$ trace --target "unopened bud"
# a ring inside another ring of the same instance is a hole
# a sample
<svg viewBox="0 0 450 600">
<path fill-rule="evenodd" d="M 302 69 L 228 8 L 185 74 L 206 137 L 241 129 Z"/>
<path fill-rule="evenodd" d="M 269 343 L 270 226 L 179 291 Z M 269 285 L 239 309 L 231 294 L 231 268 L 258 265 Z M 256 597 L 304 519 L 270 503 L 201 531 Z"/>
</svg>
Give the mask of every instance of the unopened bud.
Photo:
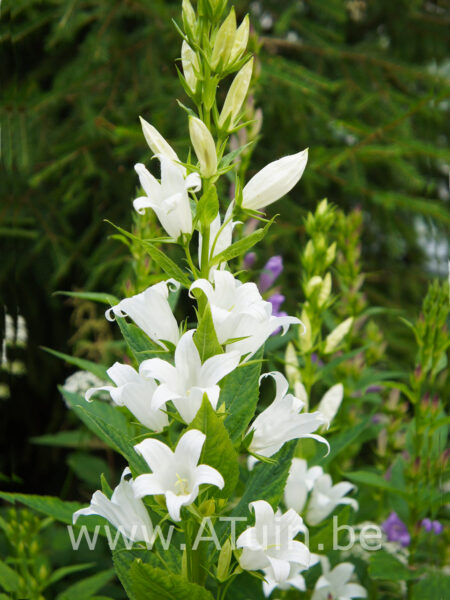
<svg viewBox="0 0 450 600">
<path fill-rule="evenodd" d="M 186 80 L 187 84 L 191 91 L 195 94 L 197 85 L 197 77 L 196 73 L 198 73 L 200 68 L 198 62 L 198 58 L 196 54 L 185 40 L 182 44 L 181 54 L 182 64 L 184 76 Z"/>
<path fill-rule="evenodd" d="M 193 37 L 196 29 L 196 17 L 195 12 L 190 1 L 191 0 L 182 0 L 182 15 L 184 28 L 186 32 L 191 37 Z"/>
<path fill-rule="evenodd" d="M 353 321 L 353 317 L 350 317 L 337 326 L 327 337 L 325 341 L 324 353 L 327 354 L 333 352 L 347 334 L 352 326 Z"/>
<path fill-rule="evenodd" d="M 230 539 L 227 539 L 220 552 L 218 561 L 217 572 L 217 579 L 220 581 L 225 581 L 228 576 L 230 563 L 231 561 L 232 551 Z"/>
<path fill-rule="evenodd" d="M 235 77 L 231 85 L 225 100 L 219 119 L 219 126 L 222 127 L 230 116 L 229 129 L 233 128 L 237 117 L 241 109 L 249 88 L 252 74 L 253 64 L 253 58 L 251 58 L 242 68 Z"/>
<path fill-rule="evenodd" d="M 228 62 L 235 39 L 236 29 L 236 18 L 234 8 L 234 6 L 225 20 L 220 27 L 215 40 L 211 60 L 211 67 L 215 70 L 219 64 L 226 66 Z"/>
<path fill-rule="evenodd" d="M 213 499 L 206 499 L 199 507 L 199 513 L 206 517 L 213 515 L 215 512 L 215 500 Z"/>
<path fill-rule="evenodd" d="M 217 172 L 217 155 L 214 140 L 210 132 L 204 123 L 198 117 L 189 117 L 189 129 L 191 141 L 200 164 L 200 173 L 205 177 L 211 177 Z"/>
<path fill-rule="evenodd" d="M 331 293 L 332 283 L 331 275 L 328 271 L 323 279 L 323 280 L 319 294 L 318 299 L 318 306 L 322 308 L 327 301 Z"/>
<path fill-rule="evenodd" d="M 236 31 L 235 37 L 230 56 L 230 63 L 232 63 L 239 59 L 246 50 L 249 36 L 249 18 L 248 13 L 243 20 L 241 24 Z"/>
<path fill-rule="evenodd" d="M 326 198 L 322 200 L 317 207 L 316 211 L 316 215 L 319 216 L 323 215 L 327 212 L 328 208 L 327 198 L 326 200 Z"/>
<path fill-rule="evenodd" d="M 334 261 L 336 253 L 336 242 L 333 242 L 329 247 L 327 250 L 326 255 L 326 265 L 328 266 Z"/>
<path fill-rule="evenodd" d="M 179 160 L 177 155 L 173 149 L 164 138 L 157 130 L 157 129 L 150 124 L 141 117 L 140 118 L 141 126 L 145 138 L 150 148 L 155 155 L 159 155 L 160 154 L 174 161 L 178 161 Z"/>
</svg>

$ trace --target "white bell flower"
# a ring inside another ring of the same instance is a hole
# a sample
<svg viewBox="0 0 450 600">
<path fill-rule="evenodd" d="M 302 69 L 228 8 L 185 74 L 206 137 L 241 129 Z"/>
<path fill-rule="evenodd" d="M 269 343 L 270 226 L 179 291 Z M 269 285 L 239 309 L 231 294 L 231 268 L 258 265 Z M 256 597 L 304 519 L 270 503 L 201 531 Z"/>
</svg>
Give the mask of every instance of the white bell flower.
<svg viewBox="0 0 450 600">
<path fill-rule="evenodd" d="M 272 567 L 267 567 L 264 571 L 263 591 L 266 598 L 270 596 L 274 589 L 287 590 L 294 588 L 298 589 L 300 591 L 306 591 L 306 585 L 304 577 L 301 573 L 315 564 L 319 562 L 319 556 L 315 554 L 311 553 L 311 559 L 308 567 L 307 567 L 293 563 L 291 564 L 288 578 L 283 581 L 277 581 L 274 574 Z"/>
<path fill-rule="evenodd" d="M 367 591 L 362 586 L 356 583 L 348 583 L 354 572 L 354 565 L 350 563 L 342 563 L 330 570 L 328 558 L 322 556 L 321 563 L 322 561 L 323 574 L 319 578 L 316 584 L 311 600 L 349 600 L 353 598 L 367 598 Z"/>
<path fill-rule="evenodd" d="M 344 389 L 342 383 L 339 383 L 332 386 L 324 395 L 318 405 L 318 410 L 322 413 L 329 424 L 331 423 L 338 411 L 343 399 L 344 393 Z"/>
<path fill-rule="evenodd" d="M 134 493 L 139 498 L 149 495 L 165 495 L 168 512 L 174 521 L 180 521 L 180 507 L 192 504 L 198 495 L 200 485 L 208 484 L 223 488 L 224 480 L 221 474 L 211 466 L 198 464 L 201 453 L 206 437 L 203 433 L 197 430 L 190 430 L 183 435 L 178 442 L 174 452 L 167 445 L 156 439 L 146 439 L 135 446 L 135 450 L 144 458 L 152 471 L 152 474 L 144 474 L 137 477 L 133 484 Z"/>
<path fill-rule="evenodd" d="M 201 406 L 203 395 L 206 394 L 213 408 L 216 409 L 219 397 L 220 389 L 217 384 L 224 377 L 238 366 L 240 358 L 239 352 L 233 352 L 215 355 L 209 358 L 202 364 L 198 350 L 193 339 L 195 329 L 185 333 L 181 338 L 175 350 L 175 365 L 158 358 L 153 358 L 143 361 L 140 366 L 140 374 L 144 377 L 152 377 L 161 382 L 153 398 L 155 408 L 159 408 L 171 400 L 179 413 L 186 423 L 190 423 L 193 419 Z"/>
<path fill-rule="evenodd" d="M 254 433 L 249 446 L 249 451 L 262 456 L 269 457 L 279 451 L 285 442 L 295 439 L 304 438 L 312 438 L 329 446 L 328 442 L 322 437 L 313 433 L 326 422 L 320 412 L 299 414 L 304 406 L 303 402 L 291 394 L 287 394 L 289 385 L 285 377 L 280 372 L 272 372 L 263 375 L 260 379 L 267 376 L 273 377 L 276 384 L 276 393 L 275 398 L 271 405 L 257 416 L 251 425 L 247 434 Z"/>
<path fill-rule="evenodd" d="M 310 498 L 307 506 L 305 518 L 308 524 L 314 526 L 320 523 L 339 505 L 346 504 L 352 506 L 353 510 L 358 510 L 358 502 L 352 498 L 344 498 L 345 495 L 354 489 L 354 485 L 348 482 L 340 482 L 333 486 L 332 480 L 329 474 L 324 474 L 317 478 L 314 484 Z"/>
<path fill-rule="evenodd" d="M 117 406 L 126 406 L 135 417 L 144 425 L 151 430 L 159 432 L 163 430 L 168 424 L 168 415 L 158 408 L 155 409 L 152 402 L 154 394 L 158 386 L 154 379 L 145 379 L 139 375 L 133 367 L 117 362 L 107 370 L 108 377 L 114 382 L 116 387 L 109 385 L 91 388 L 86 391 L 85 397 L 87 401 L 90 401 L 93 394 L 103 390 L 109 392 L 112 399 Z"/>
<path fill-rule="evenodd" d="M 256 210 L 260 210 L 264 208 L 287 194 L 297 183 L 300 179 L 306 166 L 308 158 L 308 148 L 296 154 L 286 156 L 271 163 L 258 172 L 246 185 L 243 190 L 242 208 Z"/>
<path fill-rule="evenodd" d="M 214 284 L 205 279 L 200 279 L 191 284 L 190 293 L 195 289 L 201 289 L 207 297 L 210 305 L 214 326 L 219 342 L 226 345 L 226 351 L 238 351 L 242 356 L 247 355 L 247 360 L 261 347 L 272 333 L 282 326 L 285 333 L 290 324 L 298 324 L 302 322 L 295 317 L 287 316 L 276 317 L 272 315 L 272 304 L 263 300 L 256 284 L 250 282 L 244 284 L 234 277 L 230 272 L 216 269 L 209 274 Z M 243 338 L 236 341 L 231 341 L 238 338 Z"/>
<path fill-rule="evenodd" d="M 308 469 L 306 460 L 298 458 L 294 458 L 291 465 L 284 492 L 284 501 L 286 506 L 295 510 L 296 512 L 301 513 L 305 505 L 307 498 L 309 492 L 313 489 L 314 483 L 323 473 L 323 469 L 319 466 L 314 466 Z"/>
<path fill-rule="evenodd" d="M 73 515 L 73 524 L 75 524 L 79 516 L 98 515 L 105 518 L 127 538 L 134 542 L 143 541 L 149 543 L 152 535 L 153 527 L 149 515 L 145 506 L 142 501 L 135 496 L 132 482 L 124 478 L 130 473 L 128 466 L 123 472 L 120 483 L 113 492 L 111 499 L 109 499 L 99 490 L 95 491 L 92 497 L 90 506 L 76 511 Z"/>
<path fill-rule="evenodd" d="M 147 334 L 149 338 L 164 348 L 166 348 L 164 341 L 170 342 L 176 346 L 180 336 L 178 325 L 174 316 L 168 300 L 169 290 L 174 291 L 178 289 L 180 284 L 173 279 L 168 279 L 152 286 L 140 293 L 122 300 L 116 305 L 105 312 L 106 318 L 110 321 L 115 320 L 113 315 L 121 317 L 129 316 L 142 331 Z"/>
<path fill-rule="evenodd" d="M 268 502 L 260 500 L 253 502 L 249 505 L 253 510 L 255 515 L 255 525 L 245 530 L 238 538 L 236 542 L 237 548 L 244 548 L 239 558 L 239 565 L 245 570 L 255 570 L 271 568 L 274 579 L 279 582 L 284 581 L 290 576 L 292 564 L 308 567 L 310 562 L 310 553 L 306 545 L 293 539 L 301 531 L 306 531 L 302 519 L 294 510 L 289 510 L 283 515 L 276 515 Z"/>
<path fill-rule="evenodd" d="M 192 173 L 185 178 L 178 165 L 164 155 L 158 155 L 161 165 L 161 183 L 147 169 L 142 163 L 135 164 L 135 169 L 138 175 L 142 187 L 146 195 L 134 200 L 133 205 L 138 214 L 144 214 L 146 208 L 153 208 L 161 224 L 171 238 L 176 240 L 183 234 L 191 234 L 193 230 L 192 223 L 192 216 L 188 192 L 189 188 L 197 192 L 201 186 L 201 180 L 198 173 Z"/>
</svg>

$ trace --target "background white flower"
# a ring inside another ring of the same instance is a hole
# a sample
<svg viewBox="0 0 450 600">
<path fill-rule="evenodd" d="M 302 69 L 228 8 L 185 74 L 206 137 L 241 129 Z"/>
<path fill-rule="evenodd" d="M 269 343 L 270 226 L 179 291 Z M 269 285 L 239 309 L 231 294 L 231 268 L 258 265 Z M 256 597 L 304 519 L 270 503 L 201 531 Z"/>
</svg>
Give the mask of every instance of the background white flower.
<svg viewBox="0 0 450 600">
<path fill-rule="evenodd" d="M 202 364 L 198 350 L 193 339 L 195 329 L 185 333 L 181 338 L 175 350 L 175 366 L 168 362 L 158 358 L 154 358 L 143 361 L 140 366 L 140 373 L 145 377 L 154 377 L 161 383 L 154 395 L 154 407 L 161 407 L 171 400 L 186 423 L 190 423 L 200 408 L 204 393 L 206 394 L 212 406 L 216 409 L 220 391 L 218 384 L 219 381 L 238 366 L 240 358 L 239 352 L 219 354 L 209 358 Z"/>
<path fill-rule="evenodd" d="M 161 409 L 153 407 L 153 396 L 158 386 L 154 379 L 148 378 L 143 378 L 133 367 L 116 362 L 114 365 L 107 370 L 107 374 L 117 387 L 106 385 L 88 389 L 85 396 L 87 401 L 90 401 L 92 395 L 102 390 L 109 392 L 114 402 L 119 406 L 126 406 L 135 417 L 145 426 L 154 431 L 162 431 L 164 427 L 168 425 L 168 416 Z"/>
<path fill-rule="evenodd" d="M 304 405 L 302 401 L 291 394 L 287 394 L 289 385 L 285 377 L 280 372 L 272 372 L 263 375 L 261 379 L 267 376 L 273 377 L 276 384 L 276 393 L 275 398 L 271 405 L 258 415 L 249 428 L 248 434 L 254 432 L 249 447 L 249 451 L 267 457 L 271 456 L 280 450 L 284 443 L 292 439 L 305 438 L 312 438 L 329 446 L 327 441 L 322 437 L 313 433 L 326 422 L 319 412 L 299 414 Z"/>
<path fill-rule="evenodd" d="M 153 528 L 149 515 L 142 501 L 135 496 L 131 482 L 124 478 L 130 473 L 128 466 L 123 472 L 120 483 L 113 492 L 111 499 L 109 499 L 99 490 L 95 491 L 92 497 L 90 506 L 76 511 L 73 515 L 73 523 L 75 524 L 79 516 L 99 515 L 105 518 L 126 537 L 134 542 L 143 541 L 148 543 L 151 539 Z"/>
<path fill-rule="evenodd" d="M 311 495 L 307 506 L 305 519 L 309 525 L 317 525 L 327 517 L 338 505 L 347 504 L 356 510 L 358 509 L 358 502 L 352 498 L 344 498 L 345 495 L 354 489 L 354 485 L 348 482 L 340 482 L 333 486 L 330 474 L 323 474 L 315 480 Z"/>
<path fill-rule="evenodd" d="M 239 558 L 239 565 L 246 570 L 255 570 L 271 568 L 271 573 L 277 582 L 282 582 L 288 579 L 293 564 L 308 567 L 310 562 L 310 553 L 306 545 L 293 539 L 301 531 L 306 531 L 302 519 L 294 510 L 288 510 L 284 515 L 275 515 L 271 505 L 265 501 L 260 500 L 253 502 L 249 505 L 253 510 L 255 515 L 255 525 L 245 530 L 238 538 L 236 544 L 237 548 L 244 548 Z"/>
<path fill-rule="evenodd" d="M 120 317 L 129 316 L 141 330 L 145 332 L 152 340 L 161 346 L 166 349 L 165 341 L 170 342 L 176 346 L 180 336 L 178 325 L 174 316 L 168 300 L 170 285 L 175 290 L 179 288 L 179 283 L 172 279 L 168 279 L 152 286 L 140 293 L 122 300 L 116 305 L 105 312 L 106 318 L 111 321 L 114 320 L 113 314 Z"/>
<path fill-rule="evenodd" d="M 207 465 L 197 465 L 206 437 L 203 433 L 197 430 L 189 430 L 179 440 L 174 452 L 167 445 L 155 439 L 147 439 L 135 446 L 135 450 L 141 454 L 151 469 L 152 473 L 138 476 L 132 486 L 137 497 L 141 498 L 147 495 L 154 495 L 165 494 L 167 509 L 174 522 L 181 520 L 180 513 L 181 507 L 192 504 L 198 495 L 200 485 L 205 484 L 214 485 L 222 489 L 224 485 L 223 477 L 216 469 Z"/>
<path fill-rule="evenodd" d="M 284 492 L 284 501 L 286 506 L 293 509 L 299 513 L 303 510 L 308 494 L 311 490 L 317 478 L 323 474 L 323 469 L 319 466 L 314 466 L 308 469 L 307 461 L 299 458 L 294 458 L 291 465 Z"/>
<path fill-rule="evenodd" d="M 367 598 L 367 591 L 360 585 L 356 583 L 348 583 L 354 572 L 354 565 L 350 563 L 342 563 L 330 570 L 329 565 L 329 560 L 325 557 L 321 558 L 323 571 L 323 575 L 321 575 L 316 584 L 311 600 L 330 600 L 330 598 L 334 600 L 349 600 L 353 598 Z"/>
<path fill-rule="evenodd" d="M 282 590 L 287 590 L 293 588 L 295 588 L 301 591 L 306 591 L 306 584 L 303 575 L 300 574 L 315 564 L 319 562 L 319 556 L 311 553 L 311 559 L 308 567 L 307 567 L 293 563 L 291 564 L 288 578 L 280 582 L 276 580 L 273 570 L 270 566 L 263 570 L 265 579 L 263 583 L 263 591 L 266 597 L 269 597 L 272 592 L 275 588 Z"/>
</svg>

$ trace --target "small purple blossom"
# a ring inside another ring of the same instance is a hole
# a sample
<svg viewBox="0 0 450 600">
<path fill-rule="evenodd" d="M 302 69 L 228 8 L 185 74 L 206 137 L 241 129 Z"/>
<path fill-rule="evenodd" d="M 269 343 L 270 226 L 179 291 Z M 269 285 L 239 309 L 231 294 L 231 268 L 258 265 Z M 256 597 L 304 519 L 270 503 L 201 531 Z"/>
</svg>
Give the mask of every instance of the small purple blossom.
<svg viewBox="0 0 450 600">
<path fill-rule="evenodd" d="M 410 544 L 410 535 L 408 531 L 407 527 L 394 511 L 389 516 L 382 524 L 382 528 L 385 533 L 387 537 L 388 541 L 399 542 L 404 548 Z"/>
<path fill-rule="evenodd" d="M 424 518 L 421 523 L 426 532 L 431 533 L 429 532 L 434 532 L 435 535 L 440 535 L 443 531 L 444 527 L 443 526 L 440 522 L 436 520 L 432 521 L 428 518 Z"/>
<path fill-rule="evenodd" d="M 283 303 L 285 299 L 285 296 L 281 294 L 274 294 L 267 299 L 272 305 L 272 316 L 278 317 L 287 316 L 287 313 L 284 311 L 280 311 L 280 308 Z M 277 335 L 281 331 L 281 327 L 280 327 L 273 331 L 271 335 Z"/>
<path fill-rule="evenodd" d="M 261 293 L 263 293 L 269 289 L 283 271 L 283 260 L 281 256 L 277 255 L 271 257 L 267 262 L 259 278 L 258 287 Z"/>
<path fill-rule="evenodd" d="M 255 252 L 249 252 L 244 256 L 243 265 L 246 270 L 250 270 L 253 266 L 255 264 L 256 260 L 257 257 Z"/>
<path fill-rule="evenodd" d="M 320 360 L 318 354 L 316 353 L 312 353 L 310 358 L 312 363 L 317 364 L 317 366 L 321 367 L 324 365 L 323 361 Z"/>
</svg>

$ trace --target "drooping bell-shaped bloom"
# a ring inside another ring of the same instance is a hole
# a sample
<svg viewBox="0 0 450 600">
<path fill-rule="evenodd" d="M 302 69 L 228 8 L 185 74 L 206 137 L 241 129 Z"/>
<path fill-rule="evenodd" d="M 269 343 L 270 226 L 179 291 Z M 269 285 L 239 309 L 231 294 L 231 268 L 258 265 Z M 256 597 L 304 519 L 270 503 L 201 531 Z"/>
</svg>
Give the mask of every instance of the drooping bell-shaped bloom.
<svg viewBox="0 0 450 600">
<path fill-rule="evenodd" d="M 284 443 L 293 439 L 312 438 L 329 446 L 328 442 L 321 436 L 312 433 L 326 422 L 319 412 L 300 414 L 304 405 L 302 401 L 288 392 L 289 385 L 285 377 L 280 372 L 270 372 L 261 377 L 272 376 L 276 384 L 276 393 L 275 398 L 271 405 L 258 415 L 249 428 L 248 434 L 254 432 L 249 447 L 249 451 L 266 457 L 270 457 L 280 450 Z"/>
<path fill-rule="evenodd" d="M 144 377 L 152 377 L 161 382 L 153 397 L 154 407 L 159 408 L 171 400 L 185 422 L 189 423 L 193 420 L 201 405 L 204 393 L 206 394 L 213 408 L 217 407 L 220 390 L 218 382 L 239 365 L 240 356 L 238 352 L 220 354 L 210 357 L 202 364 L 198 350 L 193 339 L 195 329 L 185 333 L 181 338 L 176 348 L 175 355 L 175 365 L 158 358 L 153 358 L 143 361 L 140 366 L 140 374 Z"/>
<path fill-rule="evenodd" d="M 109 392 L 114 403 L 119 406 L 126 406 L 135 417 L 144 425 L 150 429 L 158 432 L 163 430 L 168 424 L 168 415 L 158 408 L 153 408 L 153 396 L 158 386 L 154 379 L 145 379 L 131 366 L 116 362 L 114 365 L 107 370 L 107 374 L 114 383 L 116 387 L 112 386 L 103 386 L 88 389 L 85 395 L 86 400 L 90 401 L 92 395 L 102 390 Z"/>
<path fill-rule="evenodd" d="M 307 498 L 309 492 L 313 489 L 314 483 L 323 473 L 323 469 L 319 466 L 314 466 L 308 469 L 307 461 L 299 458 L 294 458 L 291 465 L 284 492 L 284 501 L 286 506 L 295 510 L 296 512 L 301 513 L 305 505 Z"/>
<path fill-rule="evenodd" d="M 132 486 L 138 499 L 148 495 L 164 495 L 166 499 L 167 510 L 174 521 L 179 521 L 181 507 L 191 505 L 198 496 L 200 485 L 205 484 L 213 485 L 222 489 L 224 485 L 224 479 L 218 471 L 209 465 L 198 465 L 199 460 L 206 437 L 203 433 L 197 430 L 190 430 L 183 435 L 178 442 L 174 452 L 167 445 L 156 439 L 146 439 L 135 446 L 135 450 L 143 457 L 153 473 L 138 476 Z"/>
<path fill-rule="evenodd" d="M 356 500 L 352 498 L 346 498 L 345 495 L 354 489 L 354 485 L 348 482 L 340 482 L 333 486 L 332 480 L 329 474 L 324 474 L 319 477 L 315 481 L 309 501 L 307 506 L 305 519 L 308 524 L 314 526 L 320 523 L 330 514 L 331 514 L 338 505 L 347 504 L 351 506 L 354 510 L 358 510 L 358 504 Z"/>
<path fill-rule="evenodd" d="M 319 556 L 311 553 L 311 559 L 308 567 L 307 567 L 293 563 L 291 564 L 288 578 L 283 581 L 277 581 L 274 573 L 272 567 L 268 567 L 262 571 L 264 571 L 263 591 L 266 598 L 270 596 L 274 589 L 287 590 L 294 588 L 302 591 L 306 591 L 306 585 L 304 577 L 301 573 L 305 571 L 308 568 L 319 562 Z"/>
<path fill-rule="evenodd" d="M 210 276 L 212 283 L 205 279 L 199 279 L 192 284 L 190 291 L 201 289 L 207 297 L 210 305 L 214 326 L 219 342 L 226 345 L 227 351 L 238 351 L 242 356 L 247 355 L 247 359 L 257 351 L 277 328 L 282 327 L 284 334 L 289 325 L 301 323 L 299 319 L 290 316 L 278 317 L 273 316 L 271 303 L 263 300 L 256 284 L 250 282 L 244 284 L 234 277 L 229 271 L 213 270 Z"/>
<path fill-rule="evenodd" d="M 292 565 L 308 567 L 310 562 L 310 553 L 306 545 L 293 539 L 301 531 L 306 531 L 302 519 L 294 510 L 289 510 L 282 515 L 275 514 L 271 506 L 268 502 L 260 500 L 253 502 L 249 505 L 255 514 L 255 525 L 245 530 L 237 539 L 236 546 L 244 550 L 239 558 L 239 564 L 245 570 L 255 570 L 271 568 L 271 573 L 277 582 L 285 581 L 290 576 Z"/>
<path fill-rule="evenodd" d="M 149 338 L 164 348 L 166 348 L 164 341 L 170 342 L 176 346 L 180 336 L 178 325 L 168 301 L 169 289 L 172 290 L 171 285 L 175 291 L 179 287 L 179 283 L 172 279 L 168 279 L 152 286 L 138 294 L 122 300 L 116 305 L 105 312 L 105 315 L 108 320 L 113 321 L 115 316 L 122 317 L 128 316 L 134 321 L 137 326 L 149 336 Z"/>
<path fill-rule="evenodd" d="M 178 165 L 162 154 L 158 155 L 161 165 L 161 183 L 147 169 L 142 163 L 135 164 L 135 169 L 138 175 L 142 187 L 146 195 L 134 200 L 133 205 L 138 214 L 144 214 L 146 208 L 153 208 L 161 224 L 171 238 L 176 240 L 183 234 L 191 234 L 193 230 L 192 223 L 192 216 L 188 192 L 189 188 L 198 192 L 201 186 L 201 181 L 197 173 L 192 173 L 185 178 Z"/>
<path fill-rule="evenodd" d="M 300 179 L 306 166 L 308 158 L 308 149 L 293 155 L 286 156 L 271 163 L 258 172 L 246 185 L 243 190 L 242 208 L 246 209 L 255 210 L 260 210 L 264 208 L 287 194 L 297 183 Z"/>
<path fill-rule="evenodd" d="M 387 537 L 389 542 L 398 542 L 401 546 L 406 547 L 410 544 L 411 538 L 408 529 L 406 525 L 398 516 L 395 512 L 391 512 L 389 516 L 382 524 L 382 528 Z"/>
<path fill-rule="evenodd" d="M 348 583 L 352 576 L 354 571 L 354 565 L 350 563 L 342 563 L 330 570 L 328 559 L 325 557 L 321 557 L 323 572 L 316 584 L 311 600 L 350 600 L 354 598 L 367 598 L 367 591 L 360 585 L 356 583 Z"/>
<path fill-rule="evenodd" d="M 75 524 L 79 516 L 98 515 L 105 518 L 127 538 L 134 542 L 143 541 L 149 543 L 152 535 L 153 527 L 147 510 L 141 499 L 137 498 L 134 493 L 132 482 L 124 478 L 130 473 L 128 466 L 123 472 L 120 483 L 115 489 L 110 500 L 99 490 L 95 491 L 92 497 L 90 506 L 76 511 L 73 515 L 73 523 Z"/>
<path fill-rule="evenodd" d="M 209 254 L 209 259 L 211 259 L 230 246 L 232 242 L 232 236 L 234 228 L 237 223 L 231 220 L 234 204 L 231 202 L 227 210 L 222 223 L 219 213 L 210 225 Z M 198 254 L 199 258 L 199 263 L 201 262 L 203 239 L 201 233 L 199 235 L 199 250 Z M 225 268 L 227 262 L 223 262 L 217 267 L 221 270 Z M 214 269 L 210 269 L 212 274 Z"/>
<path fill-rule="evenodd" d="M 259 279 L 258 283 L 258 287 L 261 293 L 263 293 L 270 289 L 283 270 L 283 260 L 281 255 L 271 256 L 267 262 L 264 267 Z"/>
</svg>

